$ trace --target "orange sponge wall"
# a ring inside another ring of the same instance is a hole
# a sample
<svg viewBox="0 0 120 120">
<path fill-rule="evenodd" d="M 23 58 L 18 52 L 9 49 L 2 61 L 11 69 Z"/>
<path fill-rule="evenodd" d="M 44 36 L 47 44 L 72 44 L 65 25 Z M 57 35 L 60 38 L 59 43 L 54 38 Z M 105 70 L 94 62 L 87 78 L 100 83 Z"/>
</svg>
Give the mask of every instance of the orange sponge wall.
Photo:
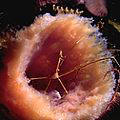
<svg viewBox="0 0 120 120">
<path fill-rule="evenodd" d="M 58 15 L 54 17 L 46 13 L 44 16 L 37 18 L 31 26 L 17 32 L 16 38 L 11 38 L 10 43 L 6 51 L 4 61 L 4 69 L 0 71 L 0 101 L 8 107 L 17 119 L 28 120 L 74 120 L 72 119 L 92 120 L 99 117 L 105 110 L 111 99 L 113 94 L 114 81 L 113 76 L 111 72 L 105 76 L 106 73 L 112 69 L 111 61 L 108 59 L 98 60 L 102 58 L 110 57 L 109 53 L 106 49 L 104 45 L 105 41 L 101 38 L 97 28 L 91 26 L 91 20 L 82 17 L 78 17 L 75 15 Z M 57 101 L 51 94 L 53 91 L 53 94 L 56 90 L 60 97 L 58 99 L 58 94 L 54 94 L 57 96 Z M 38 78 L 37 81 L 41 81 L 39 85 L 34 84 L 33 78 Z M 62 63 L 58 64 L 60 59 L 62 59 Z M 61 85 L 60 80 L 65 88 L 65 89 Z M 51 81 L 50 85 L 47 84 Z"/>
</svg>

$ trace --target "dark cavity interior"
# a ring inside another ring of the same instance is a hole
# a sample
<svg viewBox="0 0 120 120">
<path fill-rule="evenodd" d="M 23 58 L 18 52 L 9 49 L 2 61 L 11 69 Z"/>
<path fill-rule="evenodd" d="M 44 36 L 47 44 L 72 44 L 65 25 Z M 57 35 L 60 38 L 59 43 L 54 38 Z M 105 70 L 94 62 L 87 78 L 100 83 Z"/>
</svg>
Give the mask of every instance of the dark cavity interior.
<svg viewBox="0 0 120 120">
<path fill-rule="evenodd" d="M 91 51 L 86 52 L 88 51 L 84 50 L 88 48 L 86 47 L 88 46 L 84 45 L 81 50 L 78 46 L 79 46 L 79 44 L 75 44 L 79 41 L 76 39 L 79 32 L 79 30 L 75 29 L 77 30 L 73 33 L 76 33 L 74 37 L 71 37 L 70 34 L 74 31 L 66 31 L 70 28 L 67 26 L 59 25 L 59 29 L 57 28 L 51 32 L 51 34 L 44 40 L 44 44 L 43 44 L 41 49 L 40 49 L 34 53 L 32 58 L 26 70 L 26 75 L 31 81 L 29 84 L 31 86 L 41 92 L 41 91 L 45 91 L 48 93 L 56 90 L 57 91 L 62 95 L 64 95 L 68 92 L 75 89 L 76 86 L 81 86 L 80 89 L 85 90 L 90 90 L 92 87 L 93 83 L 96 78 L 94 74 L 97 74 L 93 65 L 85 68 L 81 70 L 74 70 L 74 71 L 67 74 L 66 73 L 72 70 L 76 67 L 85 63 L 85 58 L 84 60 L 85 55 L 89 53 Z M 90 68 L 94 69 L 94 71 L 91 72 Z M 87 78 L 86 75 L 87 73 L 90 73 Z M 33 78 L 38 78 L 33 80 L 32 80 Z M 62 28 L 63 30 L 60 29 Z"/>
</svg>

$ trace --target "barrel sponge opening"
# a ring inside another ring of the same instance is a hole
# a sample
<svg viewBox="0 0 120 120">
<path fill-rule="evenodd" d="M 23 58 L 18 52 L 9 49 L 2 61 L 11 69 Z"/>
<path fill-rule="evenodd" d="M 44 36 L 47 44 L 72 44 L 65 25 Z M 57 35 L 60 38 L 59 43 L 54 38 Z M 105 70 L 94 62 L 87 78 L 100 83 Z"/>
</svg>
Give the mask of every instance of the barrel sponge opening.
<svg viewBox="0 0 120 120">
<path fill-rule="evenodd" d="M 114 81 L 113 74 L 110 72 L 105 76 L 106 73 L 112 69 L 112 67 L 110 59 L 105 59 L 99 60 L 102 58 L 110 57 L 110 53 L 106 50 L 105 52 L 105 40 L 101 38 L 97 28 L 92 27 L 90 19 L 82 17 L 78 17 L 75 15 L 64 15 L 60 14 L 56 16 L 52 16 L 49 14 L 45 14 L 44 16 L 36 18 L 35 22 L 29 27 L 17 32 L 15 41 L 11 41 L 11 44 L 9 46 L 4 60 L 5 66 L 4 70 L 0 72 L 0 76 L 2 76 L 0 79 L 1 82 L 0 87 L 0 101 L 4 103 L 16 116 L 22 119 L 29 120 L 44 120 L 60 120 L 58 119 L 67 120 L 79 119 L 86 120 L 92 120 L 99 117 L 105 110 L 111 99 L 113 94 Z M 34 78 L 40 78 L 35 80 Z M 47 84 L 50 82 L 50 85 Z M 64 86 L 63 88 L 62 83 Z"/>
</svg>

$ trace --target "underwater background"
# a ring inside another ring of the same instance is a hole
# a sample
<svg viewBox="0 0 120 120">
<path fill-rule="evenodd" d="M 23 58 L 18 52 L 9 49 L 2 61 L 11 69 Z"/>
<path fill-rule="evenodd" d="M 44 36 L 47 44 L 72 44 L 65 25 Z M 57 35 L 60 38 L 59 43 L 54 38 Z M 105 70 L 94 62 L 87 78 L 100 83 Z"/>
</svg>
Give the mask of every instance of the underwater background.
<svg viewBox="0 0 120 120">
<path fill-rule="evenodd" d="M 0 3 L 0 69 L 2 69 L 2 59 L 4 55 L 4 48 L 5 50 L 7 46 L 7 42 L 4 36 L 5 36 L 7 32 L 8 32 L 12 34 L 11 30 L 15 32 L 26 26 L 28 26 L 33 23 L 34 20 L 36 16 L 42 15 L 46 13 L 49 13 L 54 16 L 55 15 L 61 10 L 57 8 L 58 5 L 60 9 L 62 7 L 64 9 L 67 7 L 69 11 L 72 10 L 76 11 L 78 9 L 79 11 L 83 11 L 84 12 L 80 15 L 82 16 L 90 18 L 92 17 L 94 21 L 93 24 L 99 27 L 100 31 L 103 35 L 102 35 L 107 41 L 107 47 L 115 58 L 116 58 L 119 63 L 120 63 L 120 11 L 120 0 L 109 0 L 105 1 L 107 2 L 108 15 L 104 17 L 99 17 L 95 16 L 89 12 L 83 4 L 78 4 L 73 0 L 61 0 L 56 3 L 54 9 L 53 8 L 53 4 L 51 4 L 49 3 L 44 6 L 41 6 L 37 5 L 35 0 L 22 0 L 16 1 L 18 0 L 13 0 L 8 2 L 7 0 L 1 0 Z M 118 101 L 111 105 L 111 109 L 104 114 L 98 119 L 101 120 L 116 120 L 120 118 L 120 98 L 119 96 L 116 98 L 117 100 Z M 0 104 L 0 120 L 14 120 L 10 112 L 4 105 Z M 119 75 L 116 71 L 115 75 L 116 77 L 116 87 L 118 84 L 118 88 L 117 91 L 120 92 L 120 89 L 118 81 L 119 77 Z M 113 66 L 119 70 L 120 69 L 113 61 Z M 66 11 L 63 12 L 66 14 Z"/>
</svg>

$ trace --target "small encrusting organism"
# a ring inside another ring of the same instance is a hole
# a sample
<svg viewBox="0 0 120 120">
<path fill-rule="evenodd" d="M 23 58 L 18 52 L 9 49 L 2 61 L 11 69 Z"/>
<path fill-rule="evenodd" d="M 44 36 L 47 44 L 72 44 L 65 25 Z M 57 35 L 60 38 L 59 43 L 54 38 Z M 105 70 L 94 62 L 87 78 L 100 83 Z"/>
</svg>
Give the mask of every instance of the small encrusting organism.
<svg viewBox="0 0 120 120">
<path fill-rule="evenodd" d="M 110 52 L 106 49 L 106 43 L 105 39 L 101 37 L 101 34 L 98 30 L 98 28 L 91 26 L 92 20 L 84 17 L 79 17 L 74 14 L 60 14 L 53 16 L 47 13 L 42 16 L 38 17 L 31 26 L 24 28 L 17 32 L 15 37 L 8 37 L 10 38 L 8 47 L 5 52 L 3 62 L 4 66 L 0 71 L 0 103 L 4 104 L 13 114 L 17 119 L 22 120 L 94 120 L 100 116 L 104 112 L 105 112 L 112 100 L 114 93 L 113 89 L 115 85 L 115 81 L 112 70 L 113 70 L 111 59 L 112 59 Z"/>
<path fill-rule="evenodd" d="M 92 13 L 93 15 L 98 16 L 106 16 L 108 12 L 106 5 L 106 0 L 72 0 L 70 1 L 74 1 L 78 3 L 79 4 L 85 4 L 86 7 L 88 11 Z M 55 4 L 61 1 L 66 1 L 64 0 L 37 0 L 37 3 L 41 6 L 43 6 L 47 4 L 47 3 L 51 4 L 49 3 Z"/>
<path fill-rule="evenodd" d="M 88 10 L 89 11 L 96 16 L 106 16 L 108 12 L 108 11 L 106 7 L 106 1 L 104 0 L 76 0 L 79 2 L 77 3 L 82 3 L 83 2 Z"/>
</svg>

